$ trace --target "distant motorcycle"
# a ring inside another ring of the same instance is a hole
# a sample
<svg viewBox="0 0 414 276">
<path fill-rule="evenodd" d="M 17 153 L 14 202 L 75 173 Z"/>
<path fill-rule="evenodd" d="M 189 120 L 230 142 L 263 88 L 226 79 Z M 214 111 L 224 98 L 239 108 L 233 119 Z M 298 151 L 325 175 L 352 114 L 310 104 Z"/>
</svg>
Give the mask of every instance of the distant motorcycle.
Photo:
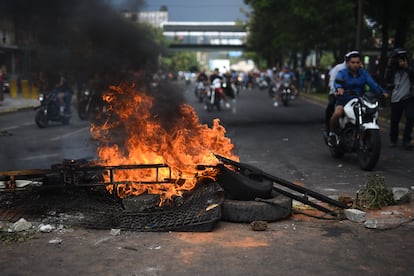
<svg viewBox="0 0 414 276">
<path fill-rule="evenodd" d="M 77 96 L 77 105 L 78 115 L 81 120 L 88 120 L 93 116 L 103 111 L 104 107 L 104 104 L 102 100 L 97 93 L 93 90 L 84 87 L 79 93 Z"/>
<path fill-rule="evenodd" d="M 339 128 L 335 131 L 339 139 L 332 145 L 330 145 L 330 151 L 332 156 L 337 158 L 341 157 L 346 153 L 356 152 L 358 155 L 358 160 L 360 168 L 368 171 L 373 169 L 376 165 L 379 159 L 381 150 L 380 129 L 377 123 L 378 113 L 378 96 L 371 92 L 366 92 L 363 96 L 359 96 L 350 100 L 344 107 L 344 114 L 339 120 Z M 345 91 L 344 95 L 358 95 L 353 91 Z M 325 132 L 324 137 L 325 143 L 329 146 L 327 134 Z"/>
<path fill-rule="evenodd" d="M 213 111 L 215 107 L 217 110 L 221 110 L 221 103 L 222 101 L 225 97 L 224 91 L 222 86 L 223 84 L 222 80 L 218 78 L 216 78 L 210 87 L 210 89 L 205 97 L 204 101 L 205 103 L 204 108 L 209 112 Z"/>
<path fill-rule="evenodd" d="M 291 82 L 288 80 L 283 80 L 281 84 L 280 91 L 280 97 L 282 102 L 284 106 L 288 106 L 289 102 L 289 101 L 292 97 L 293 93 L 292 94 Z"/>
<path fill-rule="evenodd" d="M 200 103 L 203 102 L 204 99 L 208 93 L 208 89 L 209 89 L 207 85 L 203 81 L 199 81 L 198 83 L 197 81 L 196 94 L 197 98 Z"/>
<path fill-rule="evenodd" d="M 59 122 L 65 125 L 69 124 L 71 116 L 68 112 L 64 112 L 62 115 L 60 111 L 60 106 L 58 96 L 58 91 L 52 90 L 53 91 L 40 93 L 39 96 L 40 106 L 36 107 L 35 120 L 36 123 L 39 128 L 45 128 L 49 125 L 49 121 Z"/>
</svg>

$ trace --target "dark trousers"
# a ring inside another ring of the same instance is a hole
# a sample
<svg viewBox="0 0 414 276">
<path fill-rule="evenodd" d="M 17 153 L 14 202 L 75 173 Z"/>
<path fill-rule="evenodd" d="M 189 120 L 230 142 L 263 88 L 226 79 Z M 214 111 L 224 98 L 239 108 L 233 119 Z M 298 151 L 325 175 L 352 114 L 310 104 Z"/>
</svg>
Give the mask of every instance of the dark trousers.
<svg viewBox="0 0 414 276">
<path fill-rule="evenodd" d="M 336 101 L 336 97 L 334 94 L 329 94 L 328 103 L 328 104 L 325 111 L 325 128 L 328 133 L 329 133 L 330 123 L 330 118 L 331 118 L 333 113 L 334 113 Z"/>
<path fill-rule="evenodd" d="M 414 98 L 412 98 L 400 101 L 401 102 L 391 103 L 391 108 L 390 131 L 390 141 L 393 143 L 397 143 L 398 139 L 399 131 L 399 123 L 404 112 L 406 121 L 404 130 L 403 135 L 403 143 L 410 143 L 411 139 L 412 139 L 411 134 L 413 129 L 414 121 Z"/>
</svg>

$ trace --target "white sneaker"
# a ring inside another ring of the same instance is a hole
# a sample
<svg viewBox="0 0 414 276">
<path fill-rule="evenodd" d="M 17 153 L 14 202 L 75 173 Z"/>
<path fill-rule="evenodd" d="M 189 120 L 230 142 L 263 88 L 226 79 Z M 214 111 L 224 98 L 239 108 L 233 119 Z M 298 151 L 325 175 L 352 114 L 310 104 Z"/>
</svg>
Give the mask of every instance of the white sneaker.
<svg viewBox="0 0 414 276">
<path fill-rule="evenodd" d="M 230 103 L 226 102 L 225 105 L 225 107 L 229 109 L 231 107 Z"/>
<path fill-rule="evenodd" d="M 278 102 L 275 101 L 273 105 L 275 106 L 273 107 L 278 107 Z"/>
</svg>

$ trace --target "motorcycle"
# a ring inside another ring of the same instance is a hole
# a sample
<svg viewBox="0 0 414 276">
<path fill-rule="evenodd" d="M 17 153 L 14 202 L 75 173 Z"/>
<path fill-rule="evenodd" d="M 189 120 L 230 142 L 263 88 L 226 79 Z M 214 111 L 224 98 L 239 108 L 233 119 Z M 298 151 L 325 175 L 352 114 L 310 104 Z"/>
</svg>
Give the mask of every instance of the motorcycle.
<svg viewBox="0 0 414 276">
<path fill-rule="evenodd" d="M 281 84 L 280 91 L 280 97 L 282 102 L 284 106 L 288 106 L 290 100 L 292 96 L 291 82 L 287 80 L 283 80 Z"/>
<path fill-rule="evenodd" d="M 204 99 L 204 109 L 210 112 L 214 110 L 215 106 L 217 110 L 221 110 L 221 100 L 224 96 L 224 92 L 222 87 L 221 89 L 221 80 L 216 78 L 215 82 L 217 82 L 210 85 L 210 89 Z"/>
<path fill-rule="evenodd" d="M 324 133 L 324 138 L 325 142 L 329 147 L 332 156 L 336 158 L 340 158 L 346 153 L 357 153 L 359 165 L 362 170 L 370 171 L 375 167 L 379 159 L 381 150 L 381 142 L 379 125 L 377 124 L 378 112 L 378 96 L 371 92 L 365 92 L 363 96 L 360 96 L 354 91 L 345 91 L 344 95 L 359 96 L 358 97 L 351 99 L 344 107 L 344 114 L 339 120 L 339 127 L 336 131 L 338 139 L 333 145 L 329 145 L 327 133 Z"/>
<path fill-rule="evenodd" d="M 36 107 L 35 120 L 36 123 L 39 128 L 45 128 L 49 125 L 49 121 L 59 122 L 65 125 L 69 124 L 71 116 L 68 112 L 60 113 L 60 106 L 58 96 L 58 90 L 51 90 L 53 91 L 40 93 L 38 98 L 40 102 L 40 106 Z"/>
<path fill-rule="evenodd" d="M 91 116 L 95 115 L 100 112 L 104 112 L 104 104 L 100 97 L 98 96 L 96 92 L 86 87 L 84 87 L 79 93 L 77 96 L 77 105 L 78 115 L 81 120 L 87 120 L 91 118 Z"/>
<path fill-rule="evenodd" d="M 280 82 L 276 80 L 272 80 L 270 83 L 270 85 L 268 89 L 268 93 L 269 97 L 273 99 L 276 95 L 279 90 L 280 86 Z"/>
<path fill-rule="evenodd" d="M 196 94 L 197 98 L 200 103 L 204 101 L 203 100 L 208 93 L 208 86 L 206 86 L 205 82 L 201 81 L 200 80 L 197 84 L 196 90 Z"/>
</svg>

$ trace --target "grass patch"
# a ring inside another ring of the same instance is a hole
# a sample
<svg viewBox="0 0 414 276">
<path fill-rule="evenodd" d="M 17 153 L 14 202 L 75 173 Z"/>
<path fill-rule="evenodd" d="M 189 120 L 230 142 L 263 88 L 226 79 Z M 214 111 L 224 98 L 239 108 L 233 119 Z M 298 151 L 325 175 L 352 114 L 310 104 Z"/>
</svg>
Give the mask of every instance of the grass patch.
<svg viewBox="0 0 414 276">
<path fill-rule="evenodd" d="M 19 232 L 14 232 L 0 231 L 0 242 L 8 243 L 13 242 L 23 242 L 34 238 L 36 231 L 31 229 L 31 230 Z"/>
</svg>

